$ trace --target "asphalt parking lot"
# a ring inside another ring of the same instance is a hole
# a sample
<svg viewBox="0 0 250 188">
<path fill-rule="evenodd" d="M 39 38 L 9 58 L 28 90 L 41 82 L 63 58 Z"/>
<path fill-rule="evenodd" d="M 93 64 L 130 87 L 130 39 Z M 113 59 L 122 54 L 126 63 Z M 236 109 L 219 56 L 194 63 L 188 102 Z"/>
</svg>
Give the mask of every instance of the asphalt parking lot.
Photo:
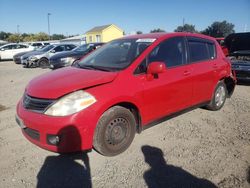
<svg viewBox="0 0 250 188">
<path fill-rule="evenodd" d="M 197 109 L 162 123 L 137 135 L 129 149 L 116 157 L 104 157 L 95 152 L 62 155 L 43 150 L 32 144 L 24 138 L 15 121 L 15 107 L 25 88 L 31 78 L 52 70 L 47 69 L 33 68 L 28 69 L 9 61 L 2 61 L 0 65 L 0 159 L 0 187 L 6 188 L 23 187 L 125 187 L 223 187 L 250 187 L 250 84 L 237 85 L 233 96 L 227 100 L 224 107 L 219 111 L 213 112 L 202 109 Z"/>
</svg>

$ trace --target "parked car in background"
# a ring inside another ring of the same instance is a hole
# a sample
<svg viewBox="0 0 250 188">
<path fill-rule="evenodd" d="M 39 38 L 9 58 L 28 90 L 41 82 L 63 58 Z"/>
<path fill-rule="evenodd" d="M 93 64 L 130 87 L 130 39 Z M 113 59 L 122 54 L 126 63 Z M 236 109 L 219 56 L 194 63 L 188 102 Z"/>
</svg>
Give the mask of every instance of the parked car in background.
<svg viewBox="0 0 250 188">
<path fill-rule="evenodd" d="M 48 42 L 34 42 L 29 45 L 33 46 L 36 50 L 38 48 L 42 48 L 44 46 L 50 45 L 50 43 Z"/>
<path fill-rule="evenodd" d="M 105 43 L 90 43 L 88 44 L 84 44 L 74 49 L 75 50 L 59 53 L 54 55 L 50 58 L 49 59 L 50 64 L 50 68 L 55 69 L 72 65 L 74 62 L 79 60 L 85 55 L 102 46 Z"/>
<path fill-rule="evenodd" d="M 24 55 L 29 53 L 30 54 L 29 52 L 32 52 L 40 50 L 46 47 L 48 45 L 44 45 L 31 51 L 25 52 L 21 52 L 13 56 L 13 61 L 17 64 L 22 64 L 22 61 L 23 57 L 21 56 L 25 56 Z"/>
<path fill-rule="evenodd" d="M 22 52 L 18 53 L 13 56 L 13 61 L 17 64 L 21 64 L 21 56 L 23 56 L 23 55 L 28 53 L 31 52 L 36 51 L 34 50 L 30 50 L 32 51 Z"/>
<path fill-rule="evenodd" d="M 0 60 L 14 59 L 13 58 L 13 56 L 18 53 L 22 52 L 26 52 L 30 51 L 34 49 L 34 47 L 28 45 L 15 43 L 9 43 L 11 44 L 7 44 L 0 47 Z"/>
<path fill-rule="evenodd" d="M 245 32 L 247 33 L 237 33 L 231 34 L 225 38 L 225 43 L 229 50 L 229 56 L 231 60 L 232 65 L 232 69 L 235 71 L 237 80 L 242 81 L 250 81 L 250 32 Z"/>
<path fill-rule="evenodd" d="M 224 54 L 226 55 L 224 56 L 228 56 L 229 54 L 228 49 L 225 44 L 225 40 L 224 42 L 225 38 L 221 37 L 222 38 L 216 38 L 217 41 L 220 45 Z"/>
<path fill-rule="evenodd" d="M 49 58 L 54 55 L 60 52 L 66 51 L 70 51 L 75 48 L 76 48 L 76 45 L 72 44 L 52 44 L 54 45 L 49 45 L 44 48 L 40 50 L 34 51 L 36 52 L 31 52 L 22 56 L 22 64 L 26 66 L 24 67 L 38 67 L 36 66 L 45 67 L 49 67 Z"/>
<path fill-rule="evenodd" d="M 218 110 L 222 108 L 227 97 L 232 95 L 235 85 L 235 79 L 231 71 L 231 66 L 215 39 L 201 34 L 181 33 L 154 33 L 129 36 L 113 41 L 96 50 L 81 60 L 76 67 L 69 67 L 50 72 L 31 80 L 17 106 L 17 113 L 16 120 L 26 138 L 35 144 L 45 149 L 57 152 L 71 152 L 90 149 L 93 147 L 100 153 L 107 156 L 114 156 L 126 150 L 132 142 L 136 132 L 140 132 L 145 129 L 179 113 L 191 108 L 204 106 L 211 110 Z"/>
</svg>

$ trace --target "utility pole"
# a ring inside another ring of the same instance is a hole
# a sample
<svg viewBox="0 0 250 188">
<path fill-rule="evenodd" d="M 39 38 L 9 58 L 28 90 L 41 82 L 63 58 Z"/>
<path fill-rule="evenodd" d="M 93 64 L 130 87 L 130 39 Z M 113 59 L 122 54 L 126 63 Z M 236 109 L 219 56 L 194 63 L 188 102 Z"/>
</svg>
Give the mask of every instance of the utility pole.
<svg viewBox="0 0 250 188">
<path fill-rule="evenodd" d="M 19 29 L 20 25 L 17 25 L 17 30 L 18 40 L 18 44 L 20 41 L 20 36 Z"/>
<path fill-rule="evenodd" d="M 48 29 L 49 41 L 50 39 L 50 23 L 49 16 L 52 14 L 50 13 L 47 14 L 48 24 Z"/>
<path fill-rule="evenodd" d="M 17 25 L 17 34 L 19 34 L 19 29 L 20 25 Z"/>
</svg>

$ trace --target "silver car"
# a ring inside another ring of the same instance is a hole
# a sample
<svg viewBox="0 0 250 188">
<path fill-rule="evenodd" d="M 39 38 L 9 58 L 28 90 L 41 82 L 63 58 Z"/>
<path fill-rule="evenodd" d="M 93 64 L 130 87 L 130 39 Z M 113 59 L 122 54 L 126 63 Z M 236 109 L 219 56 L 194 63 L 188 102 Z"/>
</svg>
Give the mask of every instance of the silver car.
<svg viewBox="0 0 250 188">
<path fill-rule="evenodd" d="M 58 52 L 70 51 L 76 47 L 76 45 L 72 44 L 52 44 L 54 45 L 49 45 L 41 49 L 25 54 L 21 57 L 21 63 L 26 67 L 41 67 L 46 68 L 44 67 L 49 67 L 49 58 L 55 54 L 60 53 Z"/>
</svg>

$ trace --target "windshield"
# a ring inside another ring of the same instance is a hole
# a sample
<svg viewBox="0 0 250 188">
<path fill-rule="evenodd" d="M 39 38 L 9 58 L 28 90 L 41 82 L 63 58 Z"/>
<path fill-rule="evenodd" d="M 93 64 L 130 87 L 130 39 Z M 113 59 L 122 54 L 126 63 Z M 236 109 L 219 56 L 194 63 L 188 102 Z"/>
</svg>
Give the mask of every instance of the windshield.
<svg viewBox="0 0 250 188">
<path fill-rule="evenodd" d="M 45 47 L 38 50 L 39 51 L 46 52 L 53 48 L 55 46 L 53 45 L 49 45 Z"/>
<path fill-rule="evenodd" d="M 90 67 L 94 69 L 105 69 L 110 71 L 115 70 L 121 70 L 125 68 L 131 64 L 133 60 L 141 54 L 154 40 L 132 39 L 119 39 L 121 40 L 116 40 L 109 43 L 98 49 L 89 55 L 78 63 L 79 67 L 83 68 L 87 68 Z"/>
<path fill-rule="evenodd" d="M 74 51 L 82 51 L 80 52 L 85 51 L 89 49 L 91 45 L 89 44 L 85 44 L 83 45 L 82 45 L 74 49 Z"/>
</svg>

